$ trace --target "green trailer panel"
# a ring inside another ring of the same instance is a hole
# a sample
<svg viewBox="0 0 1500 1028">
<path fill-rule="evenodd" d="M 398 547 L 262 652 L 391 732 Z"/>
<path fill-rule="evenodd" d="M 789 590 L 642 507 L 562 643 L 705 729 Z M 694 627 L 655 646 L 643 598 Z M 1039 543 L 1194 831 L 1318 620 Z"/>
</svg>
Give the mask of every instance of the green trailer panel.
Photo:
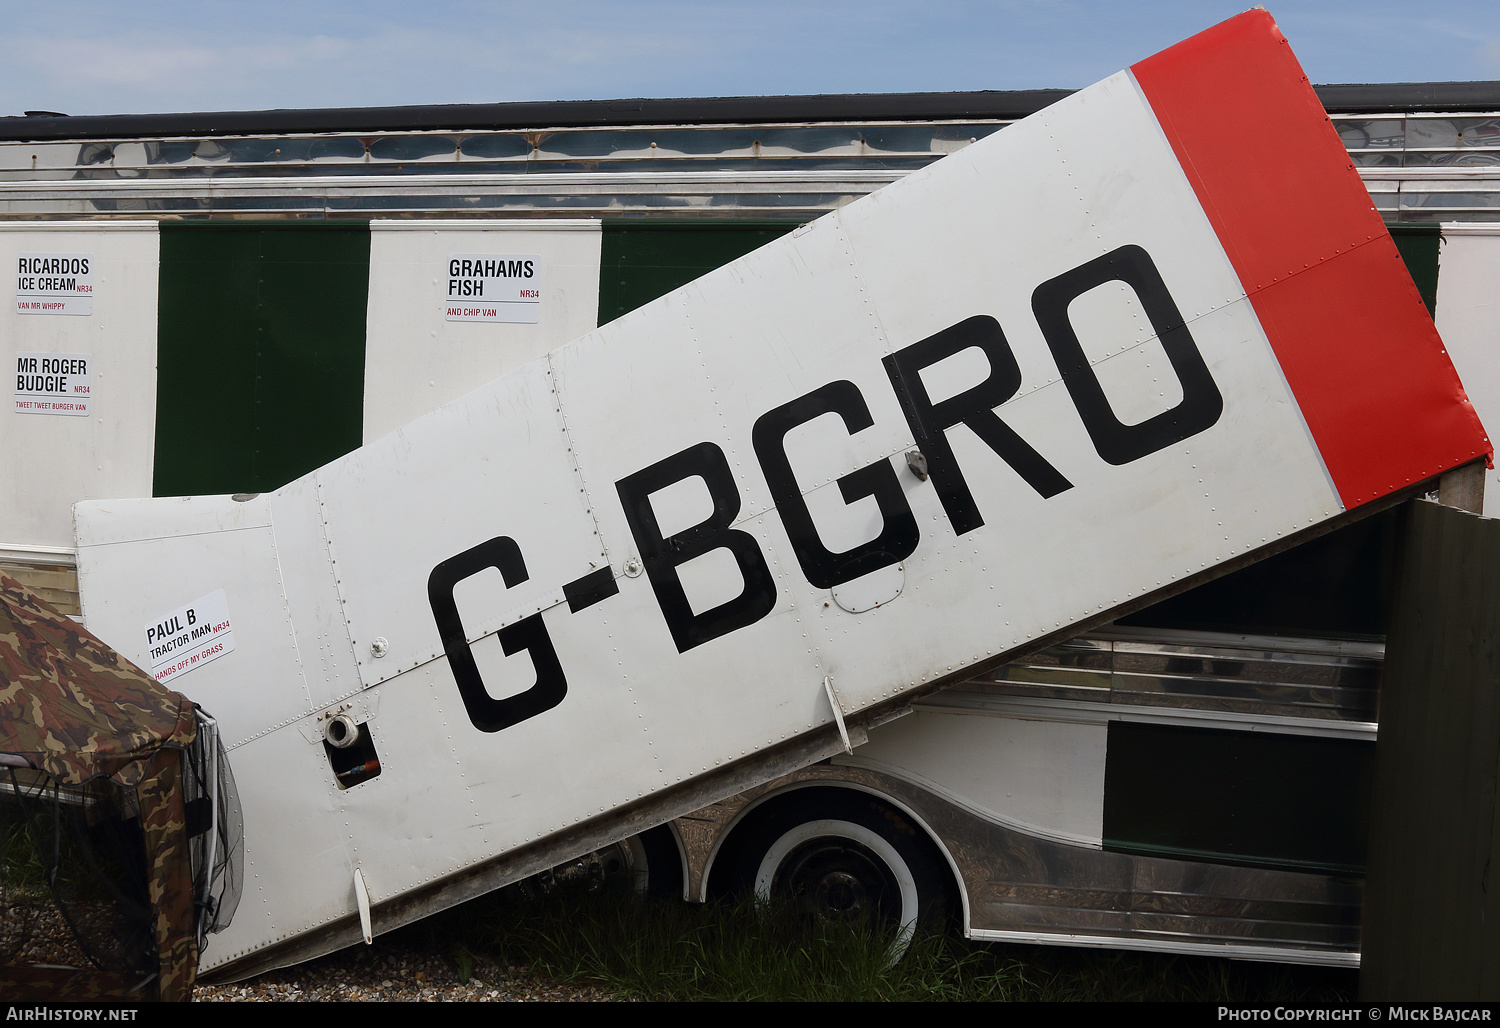
<svg viewBox="0 0 1500 1028">
<path fill-rule="evenodd" d="M 330 222 L 315 224 L 162 224 L 158 344 L 158 406 L 153 492 L 158 496 L 270 491 L 361 445 L 369 244 L 368 222 Z"/>
</svg>

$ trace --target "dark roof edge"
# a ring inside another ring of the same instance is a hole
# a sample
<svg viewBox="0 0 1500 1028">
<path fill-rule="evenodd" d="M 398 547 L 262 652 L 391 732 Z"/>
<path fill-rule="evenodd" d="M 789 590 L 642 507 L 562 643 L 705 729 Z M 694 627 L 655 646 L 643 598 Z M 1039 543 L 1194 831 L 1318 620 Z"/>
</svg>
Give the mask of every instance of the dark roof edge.
<svg viewBox="0 0 1500 1028">
<path fill-rule="evenodd" d="M 1500 81 L 1408 83 L 1348 84 L 1319 85 L 1314 88 L 1328 113 L 1393 113 L 1427 111 L 1459 113 L 1480 113 L 1500 110 Z"/>
<path fill-rule="evenodd" d="M 1072 93 L 1070 89 L 928 93 L 566 101 L 145 115 L 0 117 L 0 140 L 35 141 L 75 139 L 339 132 L 381 133 L 420 130 L 508 130 L 623 125 L 794 122 L 815 122 L 848 120 L 1009 119 L 1024 117 Z"/>
<path fill-rule="evenodd" d="M 34 141 L 185 136 L 254 135 L 333 132 L 374 134 L 422 130 L 505 130 L 625 125 L 908 120 L 1017 119 L 1035 112 L 1074 92 L 1068 89 L 1002 91 L 532 102 L 141 115 L 0 117 L 0 141 Z M 1500 81 L 1477 82 L 1341 84 L 1314 87 L 1329 113 L 1385 113 L 1415 110 L 1470 112 L 1500 110 Z"/>
</svg>

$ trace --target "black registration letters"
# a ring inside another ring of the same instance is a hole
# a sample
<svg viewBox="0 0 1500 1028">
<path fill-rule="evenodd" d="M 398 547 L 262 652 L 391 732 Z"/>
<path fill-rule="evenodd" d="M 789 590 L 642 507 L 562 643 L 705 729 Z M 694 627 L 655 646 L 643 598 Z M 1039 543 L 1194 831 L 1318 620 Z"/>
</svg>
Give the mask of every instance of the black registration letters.
<svg viewBox="0 0 1500 1028">
<path fill-rule="evenodd" d="M 513 539 L 501 535 L 439 563 L 430 574 L 428 585 L 429 600 L 449 663 L 470 720 L 481 731 L 494 733 L 558 706 L 567 693 L 566 679 L 540 612 L 500 630 L 497 637 L 507 657 L 528 649 L 538 677 L 531 689 L 503 699 L 495 699 L 487 691 L 470 648 L 453 593 L 456 584 L 492 566 L 499 571 L 508 589 L 528 580 L 528 574 L 519 548 Z"/>
<path fill-rule="evenodd" d="M 1073 487 L 1071 482 L 995 414 L 994 409 L 1014 396 L 1021 386 L 1021 370 L 997 320 L 978 314 L 884 358 L 884 364 L 918 447 L 926 457 L 929 473 L 956 534 L 963 535 L 985 524 L 945 434 L 946 430 L 963 423 L 1001 457 L 1044 499 Z M 991 372 L 984 382 L 952 397 L 933 404 L 919 375 L 922 370 L 966 349 L 979 348 L 988 360 Z"/>
<path fill-rule="evenodd" d="M 680 653 L 760 620 L 774 608 L 777 599 L 774 580 L 757 541 L 747 532 L 730 528 L 742 502 L 723 451 L 711 442 L 701 442 L 618 481 L 616 487 L 627 520 L 660 607 Z M 685 562 L 719 548 L 730 550 L 745 583 L 738 596 L 698 615 L 694 615 L 676 569 Z M 663 537 L 649 497 L 653 493 L 692 476 L 704 480 L 714 504 L 714 512 L 704 521 L 669 537 Z"/>
<path fill-rule="evenodd" d="M 1223 409 L 1223 399 L 1188 328 L 1150 255 L 1142 247 L 1128 244 L 1038 286 L 1032 296 L 1032 309 L 1080 416 L 1100 457 L 1114 465 L 1124 465 L 1208 429 L 1218 421 Z M 1096 287 L 1113 280 L 1123 281 L 1134 290 L 1167 356 L 1184 394 L 1179 404 L 1138 424 L 1126 425 L 1117 420 L 1069 319 L 1068 307 L 1074 299 Z"/>
<path fill-rule="evenodd" d="M 794 428 L 827 413 L 838 413 L 850 435 L 873 425 L 873 419 L 857 387 L 850 381 L 835 381 L 760 416 L 752 431 L 753 444 L 782 521 L 808 582 L 818 589 L 829 589 L 905 559 L 915 550 L 920 536 L 917 524 L 889 460 L 880 460 L 836 480 L 846 505 L 871 496 L 876 499 L 883 523 L 877 538 L 837 554 L 823 546 L 795 477 L 784 447 L 785 436 Z"/>
</svg>

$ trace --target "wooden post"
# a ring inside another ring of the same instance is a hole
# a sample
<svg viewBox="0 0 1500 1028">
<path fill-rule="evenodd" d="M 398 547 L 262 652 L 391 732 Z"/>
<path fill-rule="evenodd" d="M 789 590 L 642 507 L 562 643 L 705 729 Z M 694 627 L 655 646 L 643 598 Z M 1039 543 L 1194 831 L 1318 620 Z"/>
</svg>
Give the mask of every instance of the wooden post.
<svg viewBox="0 0 1500 1028">
<path fill-rule="evenodd" d="M 1483 461 L 1475 461 L 1444 474 L 1439 480 L 1439 503 L 1477 514 L 1483 514 L 1483 498 L 1486 466 Z"/>
<path fill-rule="evenodd" d="M 1424 500 L 1410 503 L 1381 687 L 1380 718 L 1365 900 L 1360 995 L 1369 1000 L 1500 1000 L 1500 728 L 1500 522 Z M 1476 469 L 1482 482 L 1483 465 L 1470 465 L 1453 475 Z"/>
</svg>

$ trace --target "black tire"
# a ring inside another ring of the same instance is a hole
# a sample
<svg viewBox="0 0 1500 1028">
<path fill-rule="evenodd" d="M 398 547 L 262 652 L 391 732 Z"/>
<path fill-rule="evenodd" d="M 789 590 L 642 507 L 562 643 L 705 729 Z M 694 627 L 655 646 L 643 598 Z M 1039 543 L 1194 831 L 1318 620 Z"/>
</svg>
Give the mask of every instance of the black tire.
<svg viewBox="0 0 1500 1028">
<path fill-rule="evenodd" d="M 901 957 L 916 931 L 946 931 L 952 919 L 954 890 L 948 867 L 926 832 L 903 812 L 869 794 L 847 789 L 809 788 L 788 793 L 751 812 L 737 828 L 718 858 L 713 874 L 715 892 L 731 891 L 767 900 L 788 901 L 800 907 L 807 916 L 829 921 L 865 921 L 895 936 L 891 960 Z"/>
<path fill-rule="evenodd" d="M 642 891 L 654 898 L 684 900 L 684 876 L 682 855 L 670 825 L 660 825 L 637 836 L 632 841 L 636 852 L 644 857 L 646 880 Z"/>
<path fill-rule="evenodd" d="M 604 889 L 623 889 L 654 898 L 683 899 L 683 862 L 680 850 L 670 827 L 663 825 L 590 853 L 506 887 L 523 902 L 534 903 L 566 883 L 592 891 Z"/>
</svg>

